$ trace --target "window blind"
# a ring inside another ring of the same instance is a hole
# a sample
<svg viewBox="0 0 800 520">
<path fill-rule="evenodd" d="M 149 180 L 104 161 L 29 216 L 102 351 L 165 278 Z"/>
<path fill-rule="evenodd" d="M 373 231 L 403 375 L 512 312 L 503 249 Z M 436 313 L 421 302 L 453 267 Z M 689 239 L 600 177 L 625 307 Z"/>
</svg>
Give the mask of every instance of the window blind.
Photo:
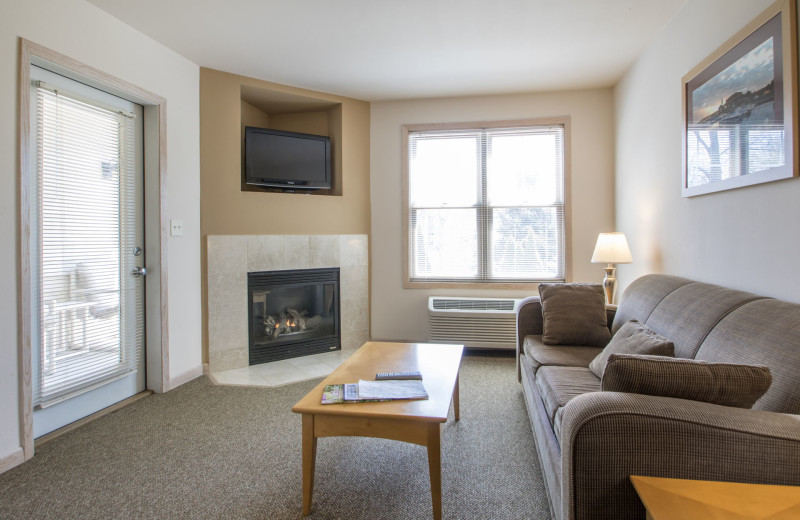
<svg viewBox="0 0 800 520">
<path fill-rule="evenodd" d="M 565 277 L 564 228 L 564 127 L 560 125 L 508 128 L 485 128 L 408 132 L 408 183 L 409 281 L 519 282 L 563 281 Z"/>
<path fill-rule="evenodd" d="M 37 265 L 32 269 L 34 292 L 38 297 L 34 314 L 38 325 L 39 355 L 38 376 L 34 382 L 34 404 L 44 407 L 128 374 L 136 369 L 141 350 L 143 327 L 143 298 L 140 279 L 132 277 L 136 224 L 134 142 L 134 115 L 96 103 L 36 81 L 33 86 L 35 97 L 36 174 L 32 180 L 32 251 Z"/>
</svg>

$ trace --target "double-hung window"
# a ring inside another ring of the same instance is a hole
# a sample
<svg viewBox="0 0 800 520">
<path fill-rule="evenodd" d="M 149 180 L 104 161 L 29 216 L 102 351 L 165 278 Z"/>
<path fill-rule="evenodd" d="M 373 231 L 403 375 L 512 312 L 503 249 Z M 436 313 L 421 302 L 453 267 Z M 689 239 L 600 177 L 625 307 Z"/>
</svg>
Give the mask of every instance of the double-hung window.
<svg viewBox="0 0 800 520">
<path fill-rule="evenodd" d="M 490 284 L 529 283 L 565 280 L 566 265 L 565 192 L 565 138 L 567 119 L 466 125 L 417 125 L 404 127 L 406 191 L 406 283 L 412 287 L 423 283 Z"/>
</svg>

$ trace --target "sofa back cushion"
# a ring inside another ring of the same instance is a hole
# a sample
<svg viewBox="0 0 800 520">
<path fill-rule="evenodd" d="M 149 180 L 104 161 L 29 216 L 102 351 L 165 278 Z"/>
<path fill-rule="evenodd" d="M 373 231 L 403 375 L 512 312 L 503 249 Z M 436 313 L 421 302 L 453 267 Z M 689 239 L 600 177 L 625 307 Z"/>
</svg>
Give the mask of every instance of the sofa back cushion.
<svg viewBox="0 0 800 520">
<path fill-rule="evenodd" d="M 668 295 L 659 303 L 645 323 L 649 327 L 673 341 L 675 348 L 675 357 L 694 358 L 700 345 L 715 325 L 733 310 L 744 304 L 764 297 L 715 285 L 698 282 L 693 282 L 677 289 Z"/>
<path fill-rule="evenodd" d="M 627 322 L 631 319 L 635 319 L 644 324 L 658 304 L 669 294 L 681 286 L 692 283 L 690 279 L 667 275 L 645 275 L 632 282 L 622 296 L 611 329 L 614 334 Z"/>
<path fill-rule="evenodd" d="M 672 342 L 654 332 L 646 326 L 635 320 L 630 320 L 618 330 L 609 343 L 589 364 L 590 371 L 602 379 L 608 358 L 613 354 L 636 354 L 674 357 L 674 346 Z"/>
<path fill-rule="evenodd" d="M 542 282 L 538 288 L 541 300 L 543 321 L 543 343 L 547 345 L 570 345 L 605 346 L 611 338 L 607 323 L 604 288 L 599 284 L 571 283 L 546 284 Z"/>
<path fill-rule="evenodd" d="M 770 370 L 773 381 L 768 391 L 753 405 L 754 409 L 793 414 L 800 414 L 800 304 L 771 299 L 762 299 L 742 305 L 725 316 L 711 331 L 698 350 L 695 358 L 706 361 L 766 365 Z"/>
</svg>

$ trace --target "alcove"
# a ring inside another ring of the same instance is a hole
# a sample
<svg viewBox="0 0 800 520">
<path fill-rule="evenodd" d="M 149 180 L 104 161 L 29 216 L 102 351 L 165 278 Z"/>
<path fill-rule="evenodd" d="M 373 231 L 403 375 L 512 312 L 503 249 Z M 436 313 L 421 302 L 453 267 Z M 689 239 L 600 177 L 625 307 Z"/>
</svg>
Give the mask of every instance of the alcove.
<svg viewBox="0 0 800 520">
<path fill-rule="evenodd" d="M 244 130 L 246 126 L 252 126 L 271 129 L 329 136 L 331 141 L 331 190 L 315 190 L 308 193 L 315 195 L 341 196 L 343 192 L 342 157 L 342 104 L 322 99 L 249 85 L 240 85 L 241 114 L 241 164 L 243 169 L 244 161 Z M 247 185 L 242 180 L 242 191 L 256 191 L 273 192 L 281 190 Z"/>
</svg>

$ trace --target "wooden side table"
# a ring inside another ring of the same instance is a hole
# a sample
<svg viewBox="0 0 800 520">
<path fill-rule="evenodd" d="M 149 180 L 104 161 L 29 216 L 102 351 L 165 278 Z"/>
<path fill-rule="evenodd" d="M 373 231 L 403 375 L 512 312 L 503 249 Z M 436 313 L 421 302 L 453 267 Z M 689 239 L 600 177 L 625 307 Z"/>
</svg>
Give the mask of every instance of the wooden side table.
<svg viewBox="0 0 800 520">
<path fill-rule="evenodd" d="M 631 475 L 630 479 L 647 511 L 647 520 L 746 520 L 787 520 L 800 518 L 800 487 L 676 479 Z"/>
</svg>

